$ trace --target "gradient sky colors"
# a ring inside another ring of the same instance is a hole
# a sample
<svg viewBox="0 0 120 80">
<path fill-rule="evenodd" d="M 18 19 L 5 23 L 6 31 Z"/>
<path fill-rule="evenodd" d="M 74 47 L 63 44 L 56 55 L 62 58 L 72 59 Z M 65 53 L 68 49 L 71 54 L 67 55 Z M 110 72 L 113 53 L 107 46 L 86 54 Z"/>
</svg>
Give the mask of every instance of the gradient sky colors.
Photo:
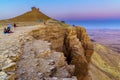
<svg viewBox="0 0 120 80">
<path fill-rule="evenodd" d="M 30 8 L 34 6 L 40 8 L 41 11 L 49 16 L 59 20 L 90 20 L 113 19 L 120 19 L 120 0 L 0 0 L 0 20 L 3 19 L 5 19 L 17 16 L 18 15 L 25 13 L 25 12 L 30 10 Z"/>
</svg>

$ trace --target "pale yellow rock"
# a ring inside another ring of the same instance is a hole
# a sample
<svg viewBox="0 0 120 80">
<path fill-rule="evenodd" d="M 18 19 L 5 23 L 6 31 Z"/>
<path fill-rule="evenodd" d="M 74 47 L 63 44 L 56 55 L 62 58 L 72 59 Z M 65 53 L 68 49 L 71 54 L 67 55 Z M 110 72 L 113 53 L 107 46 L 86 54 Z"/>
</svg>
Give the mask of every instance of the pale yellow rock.
<svg viewBox="0 0 120 80">
<path fill-rule="evenodd" d="M 7 76 L 8 75 L 4 72 L 0 72 L 0 80 L 5 80 Z"/>
<path fill-rule="evenodd" d="M 3 58 L 0 58 L 0 69 L 3 69 L 1 68 L 7 65 L 12 62 L 12 60 L 8 58 L 5 58 L 3 55 Z"/>
<path fill-rule="evenodd" d="M 7 50 L 2 53 L 4 54 L 8 54 L 10 52 Z"/>
<path fill-rule="evenodd" d="M 15 80 L 16 76 L 16 74 L 14 73 L 10 75 L 5 79 L 8 80 Z"/>
<path fill-rule="evenodd" d="M 6 66 L 2 68 L 2 71 L 6 72 L 15 71 L 16 67 L 16 63 L 11 63 Z"/>
<path fill-rule="evenodd" d="M 20 54 L 9 54 L 9 58 L 14 62 L 18 61 L 20 57 Z"/>
<path fill-rule="evenodd" d="M 5 60 L 5 64 L 7 64 L 7 65 L 13 62 L 12 61 L 12 60 L 8 58 Z"/>
<path fill-rule="evenodd" d="M 64 66 L 65 64 L 65 58 L 63 53 L 61 53 L 60 57 L 59 55 L 59 60 L 57 64 L 58 67 Z"/>
<path fill-rule="evenodd" d="M 76 80 L 78 79 L 74 76 L 71 78 L 61 78 L 55 77 L 49 78 L 45 78 L 45 80 Z"/>
<path fill-rule="evenodd" d="M 38 54 L 37 53 L 37 57 L 42 58 L 44 58 L 50 55 L 51 51 L 49 49 L 48 51 L 44 51 Z"/>
</svg>

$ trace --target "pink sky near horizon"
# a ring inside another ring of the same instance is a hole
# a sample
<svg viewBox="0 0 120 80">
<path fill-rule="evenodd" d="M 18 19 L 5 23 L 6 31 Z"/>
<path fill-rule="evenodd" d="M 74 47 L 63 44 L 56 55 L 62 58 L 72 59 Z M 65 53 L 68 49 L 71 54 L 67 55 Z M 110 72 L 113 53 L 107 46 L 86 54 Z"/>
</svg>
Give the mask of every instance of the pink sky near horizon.
<svg viewBox="0 0 120 80">
<path fill-rule="evenodd" d="M 82 20 L 88 20 L 86 19 L 90 20 L 92 20 L 96 19 L 94 20 L 99 19 L 104 19 L 102 20 L 107 19 L 120 19 L 120 11 L 114 11 L 113 9 L 113 12 L 109 11 L 110 12 L 104 12 L 100 11 L 98 12 L 92 11 L 94 12 L 90 12 L 86 13 L 88 12 L 83 13 L 83 12 L 74 13 L 66 14 L 68 13 L 64 14 L 63 14 L 59 16 L 57 15 L 53 15 L 56 17 L 60 19 L 67 19 L 65 20 L 70 19 L 76 20 L 74 19 L 79 20 L 79 19 Z"/>
</svg>

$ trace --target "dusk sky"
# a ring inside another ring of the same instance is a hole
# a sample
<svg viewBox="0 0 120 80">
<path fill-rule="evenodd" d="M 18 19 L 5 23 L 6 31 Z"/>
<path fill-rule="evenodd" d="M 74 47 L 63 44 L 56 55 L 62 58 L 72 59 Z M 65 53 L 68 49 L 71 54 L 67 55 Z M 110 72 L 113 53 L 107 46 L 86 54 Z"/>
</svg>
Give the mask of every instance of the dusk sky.
<svg viewBox="0 0 120 80">
<path fill-rule="evenodd" d="M 34 6 L 38 8 L 40 8 L 41 11 L 51 17 L 59 20 L 91 20 L 98 19 L 96 20 L 101 19 L 120 19 L 120 0 L 0 0 L 0 19 L 6 19 L 11 18 L 24 13 L 30 10 L 30 8 Z"/>
</svg>

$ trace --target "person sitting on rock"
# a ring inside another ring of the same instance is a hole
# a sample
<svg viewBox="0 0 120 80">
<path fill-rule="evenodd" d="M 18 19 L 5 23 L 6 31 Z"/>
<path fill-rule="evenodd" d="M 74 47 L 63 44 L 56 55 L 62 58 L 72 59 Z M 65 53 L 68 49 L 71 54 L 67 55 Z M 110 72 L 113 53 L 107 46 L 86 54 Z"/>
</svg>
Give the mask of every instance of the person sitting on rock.
<svg viewBox="0 0 120 80">
<path fill-rule="evenodd" d="M 12 33 L 11 29 L 12 27 L 11 23 L 8 23 L 7 29 L 7 33 Z"/>
</svg>

